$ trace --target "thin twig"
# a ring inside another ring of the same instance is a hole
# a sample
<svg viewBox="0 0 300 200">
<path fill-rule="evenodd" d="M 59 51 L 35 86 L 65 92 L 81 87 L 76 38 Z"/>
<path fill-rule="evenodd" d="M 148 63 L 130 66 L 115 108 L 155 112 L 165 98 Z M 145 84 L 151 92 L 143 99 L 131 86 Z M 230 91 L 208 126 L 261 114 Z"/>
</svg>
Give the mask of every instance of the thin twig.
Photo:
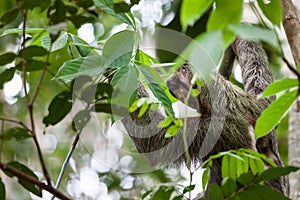
<svg viewBox="0 0 300 200">
<path fill-rule="evenodd" d="M 37 85 L 37 87 L 35 91 L 32 99 L 30 103 L 29 102 L 29 106 L 32 106 L 34 103 L 39 93 L 40 89 L 45 77 L 45 75 L 48 70 L 47 70 L 48 68 L 49 60 L 52 47 L 52 44 L 54 43 L 51 42 L 49 50 L 47 54 L 47 55 L 44 66 L 41 76 Z"/>
<path fill-rule="evenodd" d="M 283 61 L 285 62 L 289 70 L 295 75 L 296 75 L 297 78 L 299 82 L 298 91 L 298 95 L 300 95 L 300 74 L 298 70 L 290 64 L 288 60 L 287 60 L 285 56 L 282 56 Z"/>
<path fill-rule="evenodd" d="M 35 126 L 33 114 L 33 108 L 32 106 L 28 106 L 29 111 L 30 115 L 30 119 L 32 128 L 32 135 L 37 151 L 38 155 L 41 165 L 43 173 L 47 182 L 47 184 L 51 186 L 51 181 L 49 173 L 46 167 L 46 166 L 42 153 L 38 140 L 36 134 L 35 130 Z"/>
<path fill-rule="evenodd" d="M 64 80 L 59 77 L 56 77 L 55 73 L 53 72 L 48 68 L 46 69 L 49 74 L 54 78 L 55 78 L 61 82 L 67 89 L 70 89 L 70 87 Z"/>
<path fill-rule="evenodd" d="M 191 171 L 193 170 L 189 169 L 189 173 L 190 177 L 189 176 L 190 179 L 189 184 L 191 187 L 193 179 L 193 173 L 195 173 Z M 191 200 L 191 195 L 192 195 L 191 191 L 189 191 L 189 199 Z"/>
<path fill-rule="evenodd" d="M 39 143 L 36 134 L 34 118 L 33 113 L 33 104 L 35 101 L 39 91 L 40 86 L 46 72 L 45 68 L 47 68 L 49 58 L 50 54 L 50 49 L 49 52 L 48 52 L 44 68 L 40 80 L 38 84 L 32 100 L 30 102 L 30 98 L 27 90 L 26 83 L 26 63 L 27 65 L 26 58 L 26 48 L 25 44 L 26 34 L 26 26 L 27 12 L 25 9 L 23 12 L 23 41 L 22 45 L 23 55 L 22 53 L 23 59 L 22 63 L 23 71 L 23 81 L 25 93 L 25 95 L 27 99 L 27 106 L 29 111 L 31 126 L 31 134 L 33 138 L 37 151 L 40 162 L 42 169 L 44 175 L 48 185 L 51 186 L 51 180 L 47 169 L 45 163 Z"/>
<path fill-rule="evenodd" d="M 3 138 L 1 138 L 0 141 L 0 163 L 2 159 L 2 154 L 3 142 Z M 1 128 L 1 133 L 5 132 L 4 131 L 4 122 L 2 119 Z"/>
<path fill-rule="evenodd" d="M 26 48 L 25 44 L 26 40 L 26 27 L 27 15 L 27 11 L 28 10 L 24 9 L 23 14 L 23 26 L 22 35 L 23 41 L 21 45 L 22 47 L 22 63 L 23 79 L 23 84 L 25 95 L 27 99 L 27 102 L 30 102 L 30 98 L 28 94 L 26 79 L 27 74 L 26 69 L 26 52 Z"/>
<path fill-rule="evenodd" d="M 25 125 L 22 121 L 20 121 L 13 119 L 2 117 L 0 117 L 0 120 L 10 122 L 21 125 L 21 126 L 30 132 L 32 132 L 30 128 Z"/>
<path fill-rule="evenodd" d="M 35 178 L 24 173 L 16 169 L 1 162 L 0 163 L 0 168 L 5 171 L 7 171 L 11 173 L 20 179 L 25 180 L 30 183 L 36 185 L 40 188 L 46 190 L 57 197 L 63 200 L 71 200 L 71 199 L 51 186 L 44 183 Z"/>
<path fill-rule="evenodd" d="M 82 134 L 82 129 L 78 130 L 75 138 L 69 151 L 65 160 L 63 164 L 59 175 L 58 178 L 57 182 L 55 186 L 55 189 L 58 189 L 59 187 L 64 174 L 67 166 L 68 165 L 74 151 L 77 145 L 80 138 L 81 132 Z M 51 199 L 52 200 L 54 200 L 55 196 L 53 195 Z"/>
</svg>

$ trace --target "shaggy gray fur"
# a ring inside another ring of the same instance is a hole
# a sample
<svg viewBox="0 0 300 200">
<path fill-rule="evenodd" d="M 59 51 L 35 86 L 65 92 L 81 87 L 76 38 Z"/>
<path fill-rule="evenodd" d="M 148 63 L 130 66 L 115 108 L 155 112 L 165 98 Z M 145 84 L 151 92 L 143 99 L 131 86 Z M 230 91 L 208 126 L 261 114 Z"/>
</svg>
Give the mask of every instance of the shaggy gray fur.
<svg viewBox="0 0 300 200">
<path fill-rule="evenodd" d="M 256 95 L 260 94 L 273 80 L 268 65 L 267 57 L 263 49 L 259 43 L 246 41 L 241 39 L 236 39 L 232 47 L 238 58 L 239 63 L 242 68 L 242 75 L 245 87 L 245 92 L 230 82 L 225 80 L 221 75 L 217 74 L 214 79 L 200 87 L 200 95 L 197 97 L 191 97 L 188 102 L 189 106 L 196 109 L 201 113 L 201 117 L 193 117 L 187 118 L 187 126 L 186 139 L 188 146 L 188 151 L 191 160 L 187 160 L 186 157 L 182 134 L 182 128 L 174 138 L 165 138 L 166 129 L 157 128 L 158 123 L 164 119 L 163 115 L 157 111 L 148 110 L 147 113 L 140 118 L 137 117 L 137 113 L 133 113 L 130 117 L 125 117 L 122 121 L 139 152 L 145 155 L 151 165 L 170 163 L 200 162 L 206 159 L 210 156 L 219 152 L 233 149 L 246 148 L 258 151 L 265 154 L 277 164 L 283 165 L 278 152 L 277 141 L 274 130 L 256 143 L 254 139 L 253 128 L 257 119 L 270 102 L 274 100 L 274 96 L 267 99 L 256 100 Z M 187 64 L 185 64 L 176 72 L 171 76 L 167 83 L 170 90 L 179 100 L 184 101 L 190 87 L 191 80 L 193 76 Z M 221 184 L 222 179 L 221 174 L 221 160 L 215 160 L 211 171 L 209 184 L 214 182 Z M 267 182 L 270 186 L 288 196 L 288 183 L 285 177 Z M 146 97 L 148 95 L 143 85 L 139 81 L 138 97 Z"/>
</svg>

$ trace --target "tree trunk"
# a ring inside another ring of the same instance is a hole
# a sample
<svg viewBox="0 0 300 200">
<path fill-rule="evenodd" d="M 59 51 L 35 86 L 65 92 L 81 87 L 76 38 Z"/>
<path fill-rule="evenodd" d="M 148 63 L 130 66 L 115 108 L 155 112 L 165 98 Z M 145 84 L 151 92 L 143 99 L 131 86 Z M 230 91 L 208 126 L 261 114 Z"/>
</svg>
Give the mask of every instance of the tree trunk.
<svg viewBox="0 0 300 200">
<path fill-rule="evenodd" d="M 296 9 L 291 0 L 282 0 L 283 10 L 284 16 L 283 21 L 283 25 L 291 48 L 292 54 L 296 64 L 300 63 L 300 24 Z M 289 165 L 300 166 L 300 144 L 299 146 L 300 138 L 300 113 L 299 109 L 300 107 L 299 101 L 293 105 L 290 112 L 289 127 L 289 137 L 288 141 L 289 147 Z M 296 173 L 291 173 L 289 178 L 290 182 L 290 199 L 297 199 L 300 195 L 300 173 L 299 169 Z"/>
</svg>

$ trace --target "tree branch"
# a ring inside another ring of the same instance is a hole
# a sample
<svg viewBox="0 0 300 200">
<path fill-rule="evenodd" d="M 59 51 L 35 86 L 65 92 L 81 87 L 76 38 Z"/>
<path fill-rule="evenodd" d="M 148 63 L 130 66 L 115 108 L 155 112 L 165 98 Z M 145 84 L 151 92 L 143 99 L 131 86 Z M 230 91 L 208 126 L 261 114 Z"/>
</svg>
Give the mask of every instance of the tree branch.
<svg viewBox="0 0 300 200">
<path fill-rule="evenodd" d="M 296 64 L 296 65 L 300 63 L 300 44 L 299 46 L 300 38 L 300 23 L 295 6 L 291 0 L 282 0 L 283 12 L 283 26 L 290 46 L 294 60 Z M 298 70 L 290 65 L 291 64 L 287 64 L 287 65 L 291 72 L 295 74 L 297 77 L 299 81 L 298 93 L 300 96 L 300 74 Z M 284 57 L 283 60 L 287 63 L 288 63 L 286 59 Z"/>
<path fill-rule="evenodd" d="M 296 9 L 294 5 L 291 0 L 281 0 L 283 8 L 283 26 L 290 46 L 295 63 L 298 64 L 300 63 L 300 44 L 299 46 L 300 38 L 300 22 L 296 12 Z M 299 99 L 296 104 L 293 105 L 290 111 L 289 122 L 289 137 L 288 141 L 289 147 L 289 164 L 298 166 L 300 165 L 299 160 L 299 151 L 300 153 L 299 144 L 300 134 L 299 130 L 300 126 L 300 119 L 299 121 L 300 113 L 299 111 L 300 109 Z M 300 187 L 300 172 L 298 171 L 290 174 L 289 176 L 291 184 L 290 185 L 290 199 L 297 199 L 299 195 Z M 287 65 L 289 68 L 297 77 L 299 81 L 299 89 L 298 91 L 300 95 L 300 77 L 299 72 L 295 68 L 288 64 Z"/>
<path fill-rule="evenodd" d="M 40 188 L 46 190 L 57 197 L 63 200 L 71 200 L 71 199 L 51 186 L 52 185 L 48 185 L 42 182 L 37 179 L 33 178 L 33 177 L 26 174 L 16 169 L 1 162 L 0 163 L 0 168 L 3 170 L 7 171 L 11 173 L 17 177 L 21 179 L 25 180 L 28 182 L 38 186 Z"/>
<path fill-rule="evenodd" d="M 296 63 L 299 63 L 300 61 L 300 47 L 299 43 L 300 39 L 300 25 L 299 20 L 297 15 L 295 6 L 294 5 L 291 0 L 282 0 L 283 12 L 284 16 L 283 17 L 283 26 L 285 30 L 286 35 L 291 48 L 294 59 Z"/>
</svg>

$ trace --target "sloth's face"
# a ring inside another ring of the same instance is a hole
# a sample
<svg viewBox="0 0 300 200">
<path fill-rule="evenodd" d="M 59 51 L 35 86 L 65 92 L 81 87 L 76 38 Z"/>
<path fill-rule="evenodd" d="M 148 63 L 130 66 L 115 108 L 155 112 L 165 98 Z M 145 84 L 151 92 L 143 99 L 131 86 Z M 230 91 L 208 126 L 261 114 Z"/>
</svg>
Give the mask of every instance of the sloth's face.
<svg viewBox="0 0 300 200">
<path fill-rule="evenodd" d="M 193 75 L 188 65 L 186 64 L 185 64 L 182 66 L 175 72 L 173 74 L 167 81 L 167 85 L 171 94 L 175 97 L 182 102 L 187 102 L 188 106 L 193 107 L 191 108 L 198 109 L 199 107 L 197 98 L 190 95 L 188 98 L 188 96 L 189 90 L 195 87 L 191 86 L 191 82 L 193 77 Z"/>
</svg>

